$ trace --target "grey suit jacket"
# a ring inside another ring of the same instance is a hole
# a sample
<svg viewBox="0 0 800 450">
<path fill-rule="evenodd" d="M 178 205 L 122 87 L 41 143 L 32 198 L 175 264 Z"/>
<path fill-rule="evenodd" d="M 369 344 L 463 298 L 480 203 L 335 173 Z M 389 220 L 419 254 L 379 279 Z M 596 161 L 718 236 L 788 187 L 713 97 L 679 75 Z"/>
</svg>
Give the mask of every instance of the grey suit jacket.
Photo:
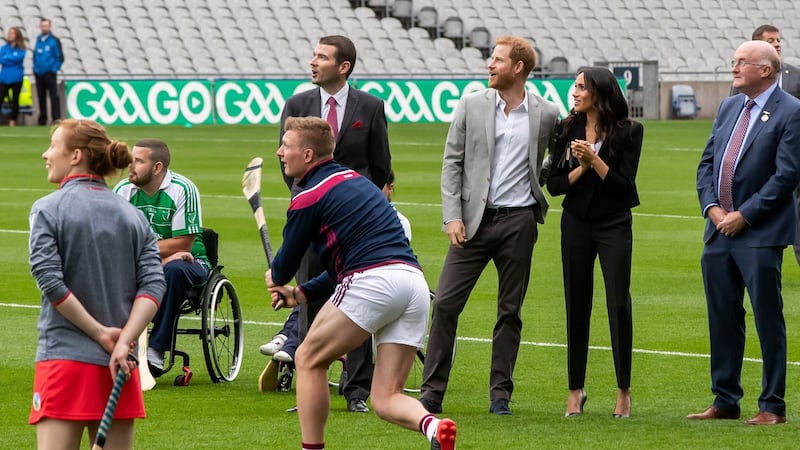
<svg viewBox="0 0 800 450">
<path fill-rule="evenodd" d="M 781 83 L 782 89 L 796 98 L 800 98 L 800 68 L 789 64 L 784 63 L 781 68 L 782 78 Z"/>
<path fill-rule="evenodd" d="M 442 207 L 444 223 L 458 218 L 464 222 L 468 240 L 476 234 L 486 207 L 490 184 L 491 163 L 495 150 L 495 108 L 497 91 L 491 88 L 464 96 L 458 104 L 448 132 L 444 154 L 441 181 Z M 558 108 L 532 92 L 528 92 L 528 108 L 530 132 L 529 157 L 529 169 L 531 192 L 536 202 L 535 215 L 538 222 L 543 223 L 549 205 L 538 181 L 543 158 L 558 118 Z"/>
</svg>

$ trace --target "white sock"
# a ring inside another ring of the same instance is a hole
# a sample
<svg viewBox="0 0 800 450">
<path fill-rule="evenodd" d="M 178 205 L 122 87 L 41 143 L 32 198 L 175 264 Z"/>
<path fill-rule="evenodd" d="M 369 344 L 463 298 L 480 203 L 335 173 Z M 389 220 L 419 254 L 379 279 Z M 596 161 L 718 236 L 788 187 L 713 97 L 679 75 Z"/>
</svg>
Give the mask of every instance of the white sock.
<svg viewBox="0 0 800 450">
<path fill-rule="evenodd" d="M 421 422 L 421 431 L 427 436 L 428 440 L 432 442 L 439 424 L 440 420 L 431 414 L 424 417 Z"/>
</svg>

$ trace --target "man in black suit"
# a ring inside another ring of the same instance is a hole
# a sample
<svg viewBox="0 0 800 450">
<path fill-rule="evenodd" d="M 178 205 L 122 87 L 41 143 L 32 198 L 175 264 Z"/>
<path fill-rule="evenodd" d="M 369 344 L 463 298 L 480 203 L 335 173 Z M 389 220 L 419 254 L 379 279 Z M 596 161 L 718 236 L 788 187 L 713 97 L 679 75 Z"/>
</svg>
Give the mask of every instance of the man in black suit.
<svg viewBox="0 0 800 450">
<path fill-rule="evenodd" d="M 382 100 L 372 95 L 349 86 L 347 81 L 356 63 L 356 48 L 351 40 L 344 36 L 334 35 L 321 38 L 315 48 L 311 62 L 311 80 L 318 88 L 297 94 L 288 99 L 282 112 L 279 143 L 283 138 L 286 117 L 316 116 L 327 120 L 333 129 L 336 142 L 333 157 L 339 163 L 354 170 L 370 179 L 379 188 L 383 188 L 388 178 L 391 162 L 388 139 L 387 124 Z M 372 339 L 368 339 L 362 346 L 347 355 L 347 376 L 343 381 L 342 392 L 348 400 L 348 410 L 352 412 L 368 412 L 365 400 L 369 395 L 373 369 L 372 356 Z M 317 255 L 309 249 L 296 275 L 296 282 L 303 283 L 324 271 Z M 302 305 L 299 310 L 300 317 L 299 324 L 301 341 L 322 304 Z M 283 175 L 293 197 L 301 191 L 296 179 Z M 281 164 L 281 174 L 285 173 Z"/>
<path fill-rule="evenodd" d="M 703 412 L 686 416 L 695 420 L 740 418 L 743 389 L 740 382 L 745 344 L 745 310 L 743 306 L 744 290 L 749 294 L 763 359 L 762 391 L 758 399 L 759 413 L 746 424 L 763 425 L 786 423 L 785 391 L 787 358 L 786 331 L 781 290 L 781 270 L 784 247 L 796 241 L 796 213 L 792 192 L 800 179 L 800 102 L 779 87 L 780 57 L 768 43 L 756 40 L 746 42 L 737 49 L 732 63 L 733 84 L 741 94 L 723 99 L 697 170 L 697 190 L 702 213 L 707 220 L 701 262 L 709 319 L 713 403 Z"/>
</svg>

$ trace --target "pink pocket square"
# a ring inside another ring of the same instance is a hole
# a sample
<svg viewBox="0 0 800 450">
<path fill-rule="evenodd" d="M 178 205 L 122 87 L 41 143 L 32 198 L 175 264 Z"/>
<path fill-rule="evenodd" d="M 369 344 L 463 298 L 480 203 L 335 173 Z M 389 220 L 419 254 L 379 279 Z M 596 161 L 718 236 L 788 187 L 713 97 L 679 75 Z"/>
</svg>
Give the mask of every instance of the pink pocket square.
<svg viewBox="0 0 800 450">
<path fill-rule="evenodd" d="M 352 128 L 361 128 L 363 125 L 362 121 L 358 120 L 352 124 L 351 127 Z"/>
</svg>

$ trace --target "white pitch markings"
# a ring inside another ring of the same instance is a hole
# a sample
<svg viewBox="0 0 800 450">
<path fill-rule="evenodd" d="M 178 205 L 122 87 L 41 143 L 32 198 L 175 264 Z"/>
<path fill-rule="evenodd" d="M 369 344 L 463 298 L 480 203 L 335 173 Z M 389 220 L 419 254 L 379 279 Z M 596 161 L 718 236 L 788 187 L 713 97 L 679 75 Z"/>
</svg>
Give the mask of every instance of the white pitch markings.
<svg viewBox="0 0 800 450">
<path fill-rule="evenodd" d="M 40 305 L 32 305 L 13 303 L 0 303 L 0 307 L 11 307 L 16 308 L 35 309 L 40 309 Z"/>
<path fill-rule="evenodd" d="M 641 349 L 633 349 L 633 353 L 639 353 L 643 354 L 707 359 L 711 357 L 708 354 Z M 539 347 L 566 348 L 566 344 L 528 341 L 521 341 L 521 345 Z M 249 325 L 266 326 L 283 326 L 284 322 L 273 322 L 251 321 L 246 320 L 242 322 Z M 458 341 L 466 342 L 487 343 L 491 343 L 492 339 L 486 338 L 464 337 L 457 337 Z M 39 309 L 39 305 L 29 305 L 14 303 L 0 303 L 0 307 L 7 307 L 33 309 Z M 605 346 L 590 346 L 589 348 L 593 350 L 611 351 L 611 347 Z M 758 363 L 762 363 L 762 360 L 757 358 L 749 358 L 745 357 L 743 361 Z M 181 320 L 202 320 L 199 318 L 187 316 L 183 316 Z M 800 366 L 800 361 L 788 361 L 787 365 Z"/>
<path fill-rule="evenodd" d="M 699 215 L 686 216 L 680 215 L 643 213 L 633 212 L 632 216 L 641 217 L 647 217 L 685 220 L 690 219 L 704 220 L 706 219 Z M 395 204 L 401 206 L 440 208 L 442 204 L 438 203 L 397 202 Z M 0 188 L 0 191 L 31 192 L 51 192 L 52 190 L 48 189 L 30 188 Z M 200 196 L 203 197 L 218 199 L 240 199 L 241 195 L 224 195 L 206 194 Z M 265 201 L 275 201 L 288 202 L 288 196 L 286 197 L 261 197 Z M 559 213 L 562 211 L 557 208 L 550 208 L 549 212 Z M 4 230 L 0 229 L 0 232 L 16 232 L 13 230 Z M 23 231 L 26 233 L 29 231 Z"/>
</svg>

